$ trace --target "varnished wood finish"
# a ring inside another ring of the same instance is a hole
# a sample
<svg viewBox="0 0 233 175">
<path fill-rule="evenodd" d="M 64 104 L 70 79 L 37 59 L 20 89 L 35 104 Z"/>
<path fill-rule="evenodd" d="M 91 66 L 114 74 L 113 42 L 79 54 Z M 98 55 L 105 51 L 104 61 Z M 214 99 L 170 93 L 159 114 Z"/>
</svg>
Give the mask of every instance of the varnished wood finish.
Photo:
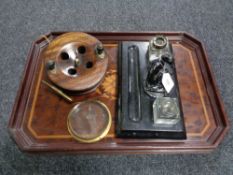
<svg viewBox="0 0 233 175">
<path fill-rule="evenodd" d="M 59 151 L 61 152 L 66 151 L 82 153 L 167 153 L 190 152 L 207 152 L 216 148 L 223 138 L 229 128 L 229 124 L 212 74 L 210 68 L 205 51 L 200 41 L 185 33 L 178 33 L 172 32 L 168 33 L 160 32 L 149 32 L 145 33 L 90 33 L 99 39 L 104 45 L 109 56 L 109 66 L 105 78 L 99 87 L 92 93 L 80 96 L 72 96 L 75 102 L 79 102 L 88 99 L 96 99 L 106 104 L 110 110 L 113 121 L 110 131 L 106 137 L 99 142 L 91 144 L 85 144 L 75 141 L 70 135 L 67 129 L 67 116 L 70 110 L 76 103 L 70 104 L 51 92 L 47 87 L 41 84 L 41 80 L 46 78 L 46 74 L 44 68 L 42 53 L 47 46 L 47 42 L 44 38 L 40 38 L 34 43 L 29 55 L 23 78 L 21 84 L 14 106 L 9 124 L 9 128 L 14 139 L 21 149 L 25 151 L 48 151 L 52 152 Z M 117 100 L 117 45 L 119 41 L 127 40 L 130 41 L 147 41 L 152 38 L 155 34 L 162 34 L 166 35 L 172 44 L 175 56 L 177 74 L 187 135 L 187 140 L 136 139 L 126 139 L 116 138 L 115 133 L 115 128 Z M 46 36 L 52 40 L 64 32 L 52 32 Z"/>
<path fill-rule="evenodd" d="M 47 69 L 47 73 L 50 80 L 57 85 L 64 89 L 69 90 L 83 92 L 91 89 L 97 86 L 103 78 L 106 72 L 108 63 L 108 56 L 106 53 L 104 58 L 99 58 L 96 52 L 96 46 L 102 43 L 94 37 L 85 33 L 79 32 L 71 32 L 62 35 L 51 41 L 48 46 L 42 54 L 42 58 L 44 59 L 46 64 L 50 61 L 54 61 L 55 65 L 55 68 L 51 70 Z M 69 54 L 71 58 L 62 59 L 62 53 Z M 69 69 L 76 71 L 75 75 L 70 75 L 68 72 Z M 74 65 L 74 61 L 77 57 L 78 62 L 79 61 L 76 67 Z M 83 48 L 84 50 L 80 53 L 78 48 Z"/>
</svg>

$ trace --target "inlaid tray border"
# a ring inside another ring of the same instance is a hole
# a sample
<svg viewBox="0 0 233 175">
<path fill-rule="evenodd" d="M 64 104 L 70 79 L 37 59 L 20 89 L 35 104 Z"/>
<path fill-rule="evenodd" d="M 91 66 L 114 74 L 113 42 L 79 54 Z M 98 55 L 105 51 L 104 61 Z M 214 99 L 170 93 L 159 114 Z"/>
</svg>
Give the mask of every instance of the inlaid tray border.
<svg viewBox="0 0 233 175">
<path fill-rule="evenodd" d="M 183 32 L 146 32 L 140 33 L 136 32 L 128 33 L 109 33 L 87 32 L 97 37 L 101 37 L 101 41 L 107 41 L 111 40 L 117 42 L 123 40 L 136 40 L 134 39 L 143 41 L 149 39 L 156 34 L 164 34 L 170 37 L 180 37 L 180 40 L 186 44 L 191 46 L 195 50 L 195 54 L 199 57 L 203 57 L 205 59 L 198 59 L 198 63 L 201 68 L 201 72 L 207 91 L 207 95 L 211 100 L 211 104 L 214 110 L 215 122 L 217 123 L 217 127 L 210 137 L 206 141 L 210 144 L 197 144 L 193 142 L 193 145 L 183 146 L 182 145 L 172 146 L 177 141 L 161 141 L 161 147 L 158 142 L 155 147 L 150 149 L 146 148 L 141 149 L 139 148 L 131 148 L 120 146 L 117 148 L 107 149 L 103 148 L 98 150 L 92 149 L 86 149 L 82 148 L 78 150 L 74 149 L 69 149 L 76 144 L 70 144 L 69 148 L 64 145 L 57 146 L 52 144 L 48 145 L 44 143 L 38 143 L 36 139 L 32 138 L 22 128 L 24 121 L 23 117 L 27 107 L 29 98 L 30 90 L 34 78 L 36 78 L 34 74 L 40 60 L 37 59 L 41 49 L 47 44 L 47 40 L 42 37 L 35 41 L 31 50 L 28 56 L 26 66 L 17 96 L 15 102 L 14 108 L 13 108 L 9 123 L 9 128 L 12 135 L 16 142 L 22 150 L 31 151 L 70 151 L 86 153 L 93 152 L 97 153 L 102 152 L 107 153 L 111 152 L 140 153 L 155 153 L 166 152 L 170 153 L 175 152 L 204 152 L 212 150 L 217 147 L 229 129 L 229 123 L 218 91 L 216 85 L 204 48 L 201 42 L 190 35 Z M 65 32 L 50 32 L 50 33 L 45 35 L 50 39 Z M 195 65 L 192 61 L 192 66 L 193 66 L 196 80 L 198 83 L 198 77 L 195 71 Z M 208 129 L 208 116 L 206 119 L 207 124 L 201 133 Z M 30 120 L 28 124 L 29 130 L 33 133 L 33 128 L 30 129 Z M 172 144 L 169 146 L 164 146 L 162 145 L 167 142 Z M 203 93 L 200 87 L 198 87 L 199 93 Z M 192 58 L 192 53 L 185 47 L 191 56 Z M 43 66 L 41 66 L 41 73 L 43 70 Z M 174 46 L 178 45 L 184 47 L 179 44 L 174 44 Z M 211 84 L 211 88 L 206 86 Z M 66 138 L 71 138 L 67 134 Z M 105 43 L 108 44 L 117 44 L 115 43 Z M 33 110 L 29 112 L 33 114 Z M 35 132 L 33 136 L 37 136 Z M 203 98 L 201 103 L 204 103 Z M 200 95 L 201 99 L 202 95 Z"/>
</svg>

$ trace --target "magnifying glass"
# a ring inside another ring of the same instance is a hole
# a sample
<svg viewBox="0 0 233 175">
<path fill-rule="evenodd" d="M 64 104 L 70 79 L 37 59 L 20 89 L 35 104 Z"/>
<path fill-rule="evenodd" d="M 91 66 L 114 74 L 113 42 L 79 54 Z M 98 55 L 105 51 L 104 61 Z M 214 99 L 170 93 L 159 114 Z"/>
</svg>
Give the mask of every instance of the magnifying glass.
<svg viewBox="0 0 233 175">
<path fill-rule="evenodd" d="M 73 138 L 77 140 L 78 141 L 85 143 L 91 143 L 96 142 L 100 140 L 106 136 L 110 129 L 112 120 L 110 112 L 107 106 L 103 103 L 102 102 L 93 100 L 94 101 L 87 101 L 81 102 L 75 105 L 71 110 L 68 116 L 68 117 L 67 121 L 68 129 Z"/>
</svg>

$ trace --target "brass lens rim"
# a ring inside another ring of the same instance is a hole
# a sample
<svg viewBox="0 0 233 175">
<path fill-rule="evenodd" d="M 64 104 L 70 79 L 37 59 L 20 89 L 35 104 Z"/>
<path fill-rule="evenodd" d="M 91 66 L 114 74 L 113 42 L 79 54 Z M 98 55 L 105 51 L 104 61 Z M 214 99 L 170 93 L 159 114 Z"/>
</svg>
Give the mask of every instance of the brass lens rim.
<svg viewBox="0 0 233 175">
<path fill-rule="evenodd" d="M 72 137 L 76 140 L 83 143 L 93 143 L 98 141 L 104 138 L 108 133 L 111 127 L 112 119 L 111 114 L 108 108 L 103 102 L 96 100 L 86 100 L 88 101 L 80 102 L 74 106 L 71 110 L 68 115 L 67 122 L 68 130 Z M 108 122 L 105 129 L 97 136 L 93 138 L 89 139 L 85 139 L 80 137 L 76 134 L 75 133 L 72 128 L 71 126 L 70 119 L 72 112 L 74 112 L 77 107 L 83 103 L 93 103 L 93 102 L 98 104 L 106 110 L 108 115 Z"/>
</svg>

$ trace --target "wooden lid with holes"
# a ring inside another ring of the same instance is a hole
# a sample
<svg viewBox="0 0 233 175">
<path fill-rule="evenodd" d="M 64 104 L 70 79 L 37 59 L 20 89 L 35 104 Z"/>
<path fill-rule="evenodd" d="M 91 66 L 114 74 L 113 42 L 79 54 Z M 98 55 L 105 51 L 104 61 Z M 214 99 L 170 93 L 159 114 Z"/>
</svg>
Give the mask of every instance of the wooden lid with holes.
<svg viewBox="0 0 233 175">
<path fill-rule="evenodd" d="M 96 38 L 92 36 L 85 33 L 77 32 L 71 32 L 62 35 L 58 37 L 51 42 L 46 49 L 44 53 L 45 63 L 47 74 L 49 78 L 53 83 L 62 88 L 67 90 L 74 91 L 88 91 L 98 86 L 98 85 L 103 78 L 106 72 L 108 64 L 108 56 L 105 51 L 101 42 Z"/>
</svg>

